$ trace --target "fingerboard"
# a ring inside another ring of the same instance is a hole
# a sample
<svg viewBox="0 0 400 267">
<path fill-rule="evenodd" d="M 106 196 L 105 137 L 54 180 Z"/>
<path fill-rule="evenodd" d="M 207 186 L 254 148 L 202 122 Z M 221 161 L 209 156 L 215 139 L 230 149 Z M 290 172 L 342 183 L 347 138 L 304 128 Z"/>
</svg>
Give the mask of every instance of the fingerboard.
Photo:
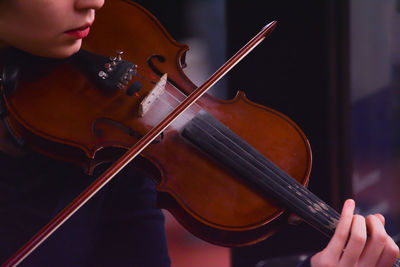
<svg viewBox="0 0 400 267">
<path fill-rule="evenodd" d="M 282 170 L 270 160 L 259 152 L 245 141 L 208 113 L 204 111 L 200 111 L 191 121 L 186 124 L 182 132 L 182 136 L 213 158 L 230 169 L 240 177 L 246 183 L 255 188 L 263 194 L 274 199 L 283 206 L 288 208 L 302 218 L 308 223 L 329 237 L 333 235 L 340 217 L 340 214 Z M 400 259 L 393 266 L 400 267 Z"/>
</svg>

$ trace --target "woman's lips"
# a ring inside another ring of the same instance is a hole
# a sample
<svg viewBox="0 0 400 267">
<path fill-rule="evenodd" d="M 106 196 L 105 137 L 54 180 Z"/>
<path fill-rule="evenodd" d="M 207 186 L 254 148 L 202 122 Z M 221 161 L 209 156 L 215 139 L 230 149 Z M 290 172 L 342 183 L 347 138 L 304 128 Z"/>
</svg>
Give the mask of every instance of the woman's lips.
<svg viewBox="0 0 400 267">
<path fill-rule="evenodd" d="M 66 34 L 73 37 L 77 39 L 81 39 L 86 37 L 87 36 L 88 36 L 90 30 L 90 26 L 87 26 L 82 28 L 70 30 L 65 32 L 65 34 Z"/>
</svg>

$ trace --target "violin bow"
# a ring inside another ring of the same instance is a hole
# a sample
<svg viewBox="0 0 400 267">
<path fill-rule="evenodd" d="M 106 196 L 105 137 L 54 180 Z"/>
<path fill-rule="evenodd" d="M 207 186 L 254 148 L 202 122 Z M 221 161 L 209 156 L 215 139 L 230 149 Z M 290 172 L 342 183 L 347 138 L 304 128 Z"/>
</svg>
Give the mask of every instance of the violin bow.
<svg viewBox="0 0 400 267">
<path fill-rule="evenodd" d="M 172 123 L 186 110 L 202 96 L 217 82 L 259 44 L 271 33 L 276 26 L 277 22 L 273 21 L 268 24 L 213 74 L 199 87 L 195 90 L 183 101 L 167 116 L 134 145 L 119 159 L 114 163 L 100 176 L 67 206 L 59 213 L 26 243 L 12 256 L 0 267 L 7 267 L 16 266 L 20 263 L 27 257 L 43 242 L 88 201 L 92 197 L 112 179 L 119 172 L 137 156 Z"/>
</svg>

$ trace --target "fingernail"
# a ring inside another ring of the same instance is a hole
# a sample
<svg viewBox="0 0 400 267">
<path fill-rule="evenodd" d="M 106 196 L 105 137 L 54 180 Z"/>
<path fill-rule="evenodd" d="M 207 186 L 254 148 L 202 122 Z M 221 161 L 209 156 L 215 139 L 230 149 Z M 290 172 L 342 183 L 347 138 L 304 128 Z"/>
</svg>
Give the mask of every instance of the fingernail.
<svg viewBox="0 0 400 267">
<path fill-rule="evenodd" d="M 345 203 L 346 207 L 350 207 L 348 208 L 353 207 L 355 206 L 355 203 L 353 199 L 347 199 Z"/>
</svg>

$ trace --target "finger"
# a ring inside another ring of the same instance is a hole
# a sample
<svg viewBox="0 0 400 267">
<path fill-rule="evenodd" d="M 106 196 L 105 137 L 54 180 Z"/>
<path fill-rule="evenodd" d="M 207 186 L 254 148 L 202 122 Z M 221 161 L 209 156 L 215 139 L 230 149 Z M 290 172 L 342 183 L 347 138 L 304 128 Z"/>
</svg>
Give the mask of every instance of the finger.
<svg viewBox="0 0 400 267">
<path fill-rule="evenodd" d="M 384 226 L 385 224 L 385 219 L 383 215 L 381 214 L 375 214 L 375 216 L 377 216 L 380 221 L 381 221 Z"/>
<path fill-rule="evenodd" d="M 383 252 L 380 257 L 378 261 L 377 266 L 384 266 L 382 267 L 388 266 L 392 267 L 398 258 L 399 254 L 399 248 L 393 240 L 392 238 L 389 238 L 388 241 L 385 246 Z"/>
<path fill-rule="evenodd" d="M 346 243 L 348 238 L 353 217 L 354 210 L 355 206 L 354 200 L 349 199 L 345 202 L 342 210 L 341 217 L 339 221 L 334 234 L 330 241 L 325 249 L 325 251 L 329 254 L 329 258 L 334 260 L 339 261 L 341 255 Z"/>
<path fill-rule="evenodd" d="M 367 240 L 367 233 L 365 219 L 363 216 L 358 215 L 354 215 L 353 218 L 350 237 L 340 260 L 340 266 L 355 266 L 357 263 L 361 255 Z"/>
<path fill-rule="evenodd" d="M 367 243 L 363 252 L 361 256 L 360 261 L 368 266 L 376 266 L 379 259 L 387 242 L 389 237 L 386 232 L 382 223 L 377 217 L 373 215 L 369 215 L 366 219 L 366 223 L 369 233 L 369 237 Z"/>
</svg>

